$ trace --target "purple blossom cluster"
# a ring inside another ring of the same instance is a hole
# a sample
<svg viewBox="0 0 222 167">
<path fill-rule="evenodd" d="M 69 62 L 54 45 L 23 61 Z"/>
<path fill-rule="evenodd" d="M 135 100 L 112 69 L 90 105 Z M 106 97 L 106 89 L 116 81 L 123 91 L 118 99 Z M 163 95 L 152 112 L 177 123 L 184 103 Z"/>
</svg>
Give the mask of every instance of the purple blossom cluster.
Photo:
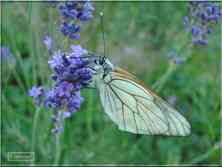
<svg viewBox="0 0 222 167">
<path fill-rule="evenodd" d="M 65 80 L 68 81 L 75 83 L 74 88 L 79 91 L 82 86 L 86 86 L 91 78 L 91 74 L 89 68 L 87 67 L 88 63 L 87 59 L 82 58 L 82 56 L 87 55 L 87 50 L 83 49 L 80 45 L 71 45 L 71 52 L 68 53 L 64 53 L 59 51 L 55 52 L 51 60 L 49 60 L 49 64 L 51 68 L 54 72 L 54 74 L 51 78 L 57 82 Z"/>
<path fill-rule="evenodd" d="M 88 62 L 85 58 L 84 60 L 83 57 L 88 52 L 79 45 L 71 45 L 71 51 L 67 52 L 55 51 L 51 59 L 48 61 L 49 65 L 53 72 L 52 79 L 55 81 L 51 88 L 47 89 L 43 89 L 42 87 L 38 87 L 34 86 L 29 92 L 29 95 L 33 97 L 37 105 L 42 105 L 53 110 L 53 117 L 54 127 L 53 132 L 57 133 L 63 131 L 63 126 L 61 122 L 65 119 L 71 117 L 73 113 L 79 110 L 80 106 L 84 99 L 80 94 L 80 89 L 86 87 L 90 83 L 92 75 L 90 68 L 88 68 Z"/>
<path fill-rule="evenodd" d="M 186 61 L 185 57 L 183 57 L 179 56 L 175 49 L 173 49 L 167 54 L 167 58 L 173 63 L 178 65 L 182 64 Z"/>
<path fill-rule="evenodd" d="M 12 56 L 12 54 L 9 48 L 4 46 L 1 46 L 0 49 L 0 55 L 1 59 L 7 59 Z"/>
<path fill-rule="evenodd" d="M 49 52 L 53 51 L 52 50 L 53 45 L 53 41 L 51 37 L 47 35 L 43 38 L 43 43 L 46 47 Z"/>
<path fill-rule="evenodd" d="M 193 44 L 206 45 L 208 44 L 208 42 L 207 38 L 208 34 L 212 33 L 212 27 L 211 29 L 212 24 L 216 23 L 221 19 L 222 13 L 221 7 L 220 7 L 219 3 L 215 2 L 205 1 L 190 1 L 189 4 L 189 16 L 185 16 L 184 19 L 184 23 L 186 30 L 192 33 L 192 40 Z"/>
<path fill-rule="evenodd" d="M 43 100 L 44 90 L 42 86 L 36 87 L 38 86 L 33 86 L 29 91 L 29 96 L 33 97 L 34 100 L 36 105 L 38 105 L 38 106 L 42 104 Z"/>
<path fill-rule="evenodd" d="M 93 17 L 92 13 L 94 9 L 90 1 L 67 1 L 65 2 L 61 2 L 58 6 L 60 13 L 62 17 L 62 22 L 60 26 L 60 31 L 66 36 L 71 39 L 79 39 L 80 37 L 80 22 L 85 22 L 91 20 Z"/>
<path fill-rule="evenodd" d="M 16 61 L 15 57 L 11 51 L 9 47 L 3 46 L 2 47 L 1 45 L 0 50 L 1 66 L 3 67 L 2 69 L 2 73 L 7 73 L 8 68 L 10 70 L 11 70 L 15 67 Z M 3 68 L 6 67 L 7 67 L 7 69 Z"/>
<path fill-rule="evenodd" d="M 49 62 L 49 64 L 54 73 L 53 72 L 52 78 L 55 82 L 55 84 L 53 88 L 48 92 L 45 102 L 46 106 L 53 108 L 57 110 L 62 108 L 65 107 L 66 109 L 64 117 L 70 117 L 73 112 L 78 110 L 80 107 L 81 102 L 82 104 L 83 99 L 80 95 L 80 89 L 87 86 L 90 83 L 92 74 L 91 75 L 91 70 L 87 67 L 88 63 L 86 60 L 80 57 L 88 53 L 87 52 L 87 51 L 80 46 L 78 45 L 72 45 L 71 48 L 71 52 L 67 53 L 63 53 L 59 51 L 55 52 L 52 58 Z"/>
</svg>

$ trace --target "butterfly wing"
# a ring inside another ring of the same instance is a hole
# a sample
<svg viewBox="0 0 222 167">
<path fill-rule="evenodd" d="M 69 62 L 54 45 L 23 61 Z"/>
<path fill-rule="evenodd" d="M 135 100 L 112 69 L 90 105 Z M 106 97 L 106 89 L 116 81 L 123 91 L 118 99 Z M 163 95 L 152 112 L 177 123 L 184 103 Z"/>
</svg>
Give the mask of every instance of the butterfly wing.
<svg viewBox="0 0 222 167">
<path fill-rule="evenodd" d="M 101 100 L 103 106 L 105 111 L 109 116 L 118 126 L 120 130 L 126 131 L 138 134 L 159 135 L 185 136 L 190 134 L 190 125 L 186 119 L 178 112 L 174 109 L 166 102 L 148 89 L 141 83 L 131 74 L 121 69 L 116 69 L 108 74 L 104 79 L 104 84 L 101 84 L 99 88 Z"/>
</svg>

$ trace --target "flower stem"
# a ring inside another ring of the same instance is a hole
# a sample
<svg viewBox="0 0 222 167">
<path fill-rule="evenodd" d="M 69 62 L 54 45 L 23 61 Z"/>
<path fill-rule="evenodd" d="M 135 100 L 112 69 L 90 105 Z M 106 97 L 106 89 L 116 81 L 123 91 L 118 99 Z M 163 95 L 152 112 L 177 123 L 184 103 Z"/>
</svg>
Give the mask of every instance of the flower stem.
<svg viewBox="0 0 222 167">
<path fill-rule="evenodd" d="M 163 74 L 159 80 L 154 83 L 152 87 L 157 93 L 160 92 L 169 78 L 174 72 L 177 69 L 178 65 L 173 63 L 170 63 L 169 67 L 168 68 L 164 74 Z M 179 52 L 182 52 L 182 49 L 187 48 L 188 51 L 185 57 L 186 61 L 190 58 L 191 58 L 191 51 L 193 47 L 193 45 L 192 44 L 188 44 L 188 46 L 185 42 L 182 46 L 181 48 L 180 46 Z"/>
<path fill-rule="evenodd" d="M 56 142 L 56 146 L 55 155 L 54 165 L 58 165 L 60 159 L 61 151 L 60 138 L 60 134 L 56 134 L 56 139 L 55 137 Z"/>
<path fill-rule="evenodd" d="M 217 142 L 213 147 L 206 152 L 195 158 L 190 161 L 190 164 L 197 164 L 203 162 L 208 159 L 211 155 L 215 154 L 216 155 L 218 150 L 219 153 L 220 148 L 221 150 L 222 144 L 221 142 Z"/>
<path fill-rule="evenodd" d="M 39 119 L 40 107 L 36 108 L 33 122 L 32 137 L 32 139 L 31 152 L 35 152 L 36 137 L 36 132 L 38 120 Z M 34 161 L 32 163 L 32 160 L 30 165 L 33 165 Z"/>
<path fill-rule="evenodd" d="M 57 132 L 59 133 L 55 133 L 55 145 L 56 143 L 55 148 L 55 152 L 54 165 L 55 165 L 57 166 L 59 162 L 61 153 L 61 142 L 60 144 L 61 136 L 61 132 Z M 59 126 L 57 127 L 65 127 L 65 124 L 62 112 L 64 111 L 59 111 L 60 113 L 58 119 L 60 120 L 59 122 Z"/>
<path fill-rule="evenodd" d="M 177 66 L 174 64 L 170 64 L 169 68 L 167 70 L 161 78 L 153 84 L 152 88 L 158 93 L 163 87 L 172 73 L 174 72 Z"/>
<path fill-rule="evenodd" d="M 90 108 L 90 110 L 91 111 L 87 112 L 87 116 L 86 118 L 87 120 L 86 119 L 87 123 L 87 127 L 88 135 L 91 136 L 92 132 L 92 114 L 94 107 L 95 103 L 94 105 L 93 98 L 93 92 L 92 91 L 88 92 L 90 93 L 89 100 L 88 100 Z"/>
<path fill-rule="evenodd" d="M 39 118 L 40 108 L 37 108 L 35 112 L 33 125 L 32 134 L 32 142 L 31 151 L 34 152 L 35 151 L 36 137 L 36 132 L 38 120 Z"/>
</svg>

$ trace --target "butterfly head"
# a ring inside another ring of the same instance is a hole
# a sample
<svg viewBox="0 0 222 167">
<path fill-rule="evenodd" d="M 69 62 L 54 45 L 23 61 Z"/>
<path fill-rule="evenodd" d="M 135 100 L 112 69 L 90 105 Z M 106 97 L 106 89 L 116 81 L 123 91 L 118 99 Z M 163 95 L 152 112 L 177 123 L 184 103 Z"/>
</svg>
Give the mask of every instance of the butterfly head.
<svg viewBox="0 0 222 167">
<path fill-rule="evenodd" d="M 92 55 L 93 56 L 88 56 L 90 57 L 89 60 L 90 60 L 89 63 L 89 67 L 92 71 L 93 75 L 93 82 L 94 80 L 96 84 L 97 80 L 99 82 L 104 79 L 106 78 L 106 77 L 109 73 L 109 72 L 113 71 L 114 67 L 112 63 L 109 60 L 109 59 L 104 56 L 100 56 Z"/>
<path fill-rule="evenodd" d="M 96 73 L 97 74 L 101 74 L 103 78 L 111 71 L 112 71 L 114 67 L 112 63 L 109 60 L 109 59 L 104 56 L 96 56 L 93 61 L 92 64 L 93 62 L 93 67 Z"/>
</svg>

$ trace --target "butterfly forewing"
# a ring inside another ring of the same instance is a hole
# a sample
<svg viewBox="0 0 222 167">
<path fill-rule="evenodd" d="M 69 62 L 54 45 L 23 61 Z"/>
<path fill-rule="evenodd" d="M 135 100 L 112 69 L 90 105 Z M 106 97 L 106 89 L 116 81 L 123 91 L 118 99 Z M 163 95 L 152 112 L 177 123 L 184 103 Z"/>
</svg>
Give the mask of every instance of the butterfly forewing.
<svg viewBox="0 0 222 167">
<path fill-rule="evenodd" d="M 174 109 L 166 102 L 144 86 L 137 80 L 135 76 L 121 69 L 117 69 L 108 73 L 99 87 L 101 101 L 105 111 L 109 116 L 118 126 L 120 130 L 126 131 L 137 134 L 162 135 L 185 136 L 190 133 L 190 125 L 183 116 Z"/>
</svg>

